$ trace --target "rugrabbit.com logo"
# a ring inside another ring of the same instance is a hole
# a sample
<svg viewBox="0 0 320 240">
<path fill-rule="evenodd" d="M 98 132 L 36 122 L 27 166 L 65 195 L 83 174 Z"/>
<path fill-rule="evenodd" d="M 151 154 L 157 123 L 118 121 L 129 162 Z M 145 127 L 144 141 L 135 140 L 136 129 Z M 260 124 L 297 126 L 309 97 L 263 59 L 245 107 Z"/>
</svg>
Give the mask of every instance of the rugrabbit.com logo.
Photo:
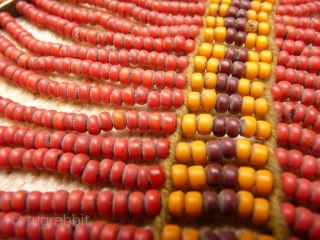
<svg viewBox="0 0 320 240">
<path fill-rule="evenodd" d="M 56 217 L 45 217 L 47 216 L 35 217 L 31 216 L 23 217 L 24 216 L 19 214 L 15 214 L 11 216 L 11 224 L 14 226 L 18 226 L 23 224 L 26 226 L 32 226 L 30 225 L 41 227 L 42 229 L 46 229 L 48 225 L 57 227 L 60 226 L 71 226 L 84 225 L 89 226 L 88 219 L 89 221 L 89 217 L 82 214 L 80 215 L 75 215 L 73 214 L 69 216 L 64 214 L 64 215 L 60 217 L 54 216 Z"/>
</svg>

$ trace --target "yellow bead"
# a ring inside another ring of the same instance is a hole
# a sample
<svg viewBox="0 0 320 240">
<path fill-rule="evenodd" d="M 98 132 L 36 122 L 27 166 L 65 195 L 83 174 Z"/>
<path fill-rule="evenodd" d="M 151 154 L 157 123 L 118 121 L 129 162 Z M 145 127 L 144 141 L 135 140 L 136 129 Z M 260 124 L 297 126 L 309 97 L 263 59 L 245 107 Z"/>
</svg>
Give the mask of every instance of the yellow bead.
<svg viewBox="0 0 320 240">
<path fill-rule="evenodd" d="M 191 144 L 190 149 L 191 147 L 191 152 L 192 160 L 193 164 L 197 165 L 198 164 L 203 164 L 207 162 L 206 146 L 204 142 L 202 141 L 193 141 Z"/>
<path fill-rule="evenodd" d="M 217 43 L 221 43 L 225 42 L 226 36 L 226 28 L 224 27 L 216 27 L 214 31 L 215 38 L 215 42 Z"/>
<path fill-rule="evenodd" d="M 186 193 L 185 198 L 185 210 L 187 215 L 192 217 L 196 217 L 201 215 L 202 214 L 203 206 L 202 194 L 196 191 L 190 191 Z"/>
<path fill-rule="evenodd" d="M 246 62 L 245 65 L 246 66 L 245 71 L 245 78 L 250 79 L 248 80 L 252 80 L 256 78 L 257 78 L 259 71 L 259 67 L 258 63 L 254 62 Z"/>
<path fill-rule="evenodd" d="M 191 111 L 196 111 L 200 109 L 201 104 L 200 97 L 200 93 L 198 92 L 189 92 L 187 96 L 187 101 L 188 109 Z"/>
<path fill-rule="evenodd" d="M 270 63 L 269 64 L 272 62 L 272 52 L 268 50 L 264 50 L 260 52 L 260 62 Z"/>
<path fill-rule="evenodd" d="M 189 178 L 189 182 L 190 188 L 195 189 L 201 189 L 205 187 L 206 185 L 206 173 L 204 168 L 202 167 L 204 166 L 196 165 L 188 168 Z"/>
<path fill-rule="evenodd" d="M 191 151 L 189 146 L 188 143 L 184 142 L 180 142 L 177 144 L 176 151 L 176 157 L 178 162 L 183 163 L 188 163 L 190 161 L 191 157 Z"/>
<path fill-rule="evenodd" d="M 261 82 L 255 81 L 257 82 L 252 82 L 252 83 L 250 87 L 250 91 L 249 95 L 256 99 L 261 97 L 264 91 L 264 84 Z"/>
<path fill-rule="evenodd" d="M 216 27 L 224 27 L 225 26 L 224 22 L 224 18 L 219 16 L 216 18 Z"/>
<path fill-rule="evenodd" d="M 214 29 L 210 28 L 205 28 L 204 31 L 204 42 L 208 43 L 212 43 L 214 39 Z"/>
<path fill-rule="evenodd" d="M 241 115 L 244 116 L 252 116 L 254 112 L 255 102 L 254 98 L 249 96 L 245 96 L 242 98 L 242 102 Z"/>
<path fill-rule="evenodd" d="M 268 38 L 265 36 L 257 36 L 256 38 L 256 42 L 255 47 L 256 51 L 260 51 L 265 50 L 268 46 Z"/>
<path fill-rule="evenodd" d="M 247 13 L 247 20 L 257 20 L 257 15 L 256 11 L 252 10 L 248 10 Z"/>
<path fill-rule="evenodd" d="M 240 119 L 241 129 L 241 135 L 245 137 L 250 138 L 256 134 L 256 132 L 257 122 L 255 118 L 251 116 L 245 116 Z"/>
<path fill-rule="evenodd" d="M 269 203 L 266 199 L 260 198 L 255 198 L 254 201 L 253 209 L 252 220 L 253 223 L 258 225 L 262 225 L 266 224 L 269 219 L 270 208 Z"/>
<path fill-rule="evenodd" d="M 193 73 L 191 76 L 191 87 L 193 91 L 202 91 L 202 90 L 204 86 L 203 75 L 200 73 Z"/>
<path fill-rule="evenodd" d="M 207 63 L 206 70 L 207 68 L 207 72 L 209 72 L 217 74 L 218 70 L 219 62 L 219 60 L 215 58 L 210 58 Z"/>
<path fill-rule="evenodd" d="M 172 182 L 174 187 L 177 188 L 183 188 L 187 186 L 188 184 L 188 171 L 186 165 L 182 164 L 174 164 L 171 169 L 172 171 Z"/>
<path fill-rule="evenodd" d="M 191 137 L 195 135 L 197 130 L 196 119 L 196 118 L 194 114 L 186 114 L 183 116 L 182 123 L 182 130 L 183 134 L 187 137 Z"/>
<path fill-rule="evenodd" d="M 259 54 L 256 52 L 252 51 L 248 51 L 248 62 L 259 62 Z"/>
<path fill-rule="evenodd" d="M 272 173 L 268 170 L 258 170 L 256 173 L 256 182 L 255 187 L 256 193 L 263 195 L 267 195 L 271 193 L 273 186 L 273 177 Z"/>
<path fill-rule="evenodd" d="M 194 68 L 195 72 L 198 72 L 203 73 L 205 71 L 207 60 L 207 58 L 203 56 L 195 56 L 194 59 Z"/>
<path fill-rule="evenodd" d="M 179 226 L 178 225 L 168 224 L 166 225 L 165 225 L 162 231 L 161 236 L 161 240 L 181 240 L 182 238 L 181 234 L 181 230 Z"/>
<path fill-rule="evenodd" d="M 213 90 L 207 89 L 202 92 L 200 97 L 201 99 L 202 109 L 206 111 L 210 111 L 214 109 L 216 105 L 216 100 L 217 96 L 215 91 Z"/>
<path fill-rule="evenodd" d="M 206 17 L 205 21 L 206 25 L 206 27 L 211 28 L 215 28 L 215 17 L 211 16 L 207 16 L 209 17 Z"/>
<path fill-rule="evenodd" d="M 207 72 L 206 74 L 205 72 L 204 79 L 204 87 L 207 89 L 214 89 L 216 87 L 217 81 L 217 75 L 213 73 Z"/>
<path fill-rule="evenodd" d="M 239 233 L 237 240 L 255 240 L 255 237 L 253 233 L 248 231 L 241 231 L 243 232 Z"/>
<path fill-rule="evenodd" d="M 216 4 L 220 5 L 221 1 L 219 0 L 211 0 L 210 3 L 215 4 Z"/>
<path fill-rule="evenodd" d="M 253 188 L 255 184 L 255 171 L 253 168 L 249 167 L 240 167 L 238 171 L 238 179 L 239 189 L 248 191 L 252 191 Z"/>
<path fill-rule="evenodd" d="M 240 161 L 241 162 L 247 162 L 249 160 L 251 153 L 251 144 L 248 140 L 244 139 L 238 139 L 236 142 L 236 160 Z"/>
<path fill-rule="evenodd" d="M 214 4 L 210 4 L 209 9 L 209 16 L 217 17 L 218 16 L 219 6 L 218 4 L 212 3 Z"/>
<path fill-rule="evenodd" d="M 257 238 L 257 240 L 276 240 L 276 238 L 272 236 L 269 235 L 259 234 Z"/>
<path fill-rule="evenodd" d="M 224 45 L 216 44 L 213 46 L 212 57 L 220 60 L 224 58 L 225 57 L 226 47 Z"/>
<path fill-rule="evenodd" d="M 232 1 L 234 0 L 222 0 L 221 3 L 221 4 L 225 4 L 229 6 L 231 6 L 232 5 Z"/>
<path fill-rule="evenodd" d="M 262 4 L 256 1 L 252 1 L 251 4 L 251 9 L 257 12 L 258 14 L 260 11 L 261 5 Z"/>
<path fill-rule="evenodd" d="M 237 93 L 243 97 L 249 95 L 250 87 L 250 81 L 247 79 L 246 79 L 243 78 L 239 80 Z"/>
<path fill-rule="evenodd" d="M 247 20 L 246 29 L 246 33 L 256 33 L 258 28 L 258 22 L 254 20 L 249 20 L 248 22 Z"/>
<path fill-rule="evenodd" d="M 268 110 L 268 103 L 265 98 L 259 98 L 255 100 L 254 107 L 254 115 L 257 117 L 261 118 L 265 117 L 266 114 Z"/>
<path fill-rule="evenodd" d="M 271 73 L 271 68 L 270 64 L 263 62 L 259 62 L 259 72 L 258 77 L 260 80 L 264 80 L 268 79 Z"/>
<path fill-rule="evenodd" d="M 180 217 L 183 216 L 185 210 L 184 205 L 185 196 L 183 192 L 179 190 L 180 191 L 175 191 L 171 193 L 170 194 L 168 198 L 168 207 L 170 214 Z"/>
<path fill-rule="evenodd" d="M 185 240 L 200 240 L 200 236 L 198 231 L 194 229 L 186 229 L 183 233 L 182 239 Z"/>
<path fill-rule="evenodd" d="M 260 22 L 258 26 L 258 35 L 263 35 L 267 36 L 268 35 L 270 31 L 270 27 L 269 23 L 265 22 Z"/>
<path fill-rule="evenodd" d="M 229 5 L 225 4 L 221 4 L 219 8 L 219 16 L 224 18 L 228 15 L 227 14 L 229 8 Z"/>
<path fill-rule="evenodd" d="M 198 134 L 203 135 L 210 135 L 212 130 L 213 118 L 210 114 L 200 114 L 198 117 L 198 124 L 197 122 L 198 128 Z"/>
<path fill-rule="evenodd" d="M 257 21 L 260 22 L 266 22 L 267 21 L 269 16 L 268 13 L 264 12 L 259 12 L 257 15 Z"/>
<path fill-rule="evenodd" d="M 261 166 L 263 166 L 266 162 L 268 158 L 268 151 L 267 147 L 261 144 L 253 144 L 250 158 L 249 162 L 254 165 Z"/>
<path fill-rule="evenodd" d="M 260 10 L 261 12 L 265 12 L 269 14 L 272 10 L 272 4 L 270 2 L 266 2 L 266 1 L 262 3 L 261 6 Z"/>
<path fill-rule="evenodd" d="M 252 193 L 251 193 L 247 191 L 238 191 L 237 195 L 239 200 L 238 207 L 237 215 L 240 217 L 244 218 L 248 218 L 252 214 L 253 208 L 254 199 Z"/>
<path fill-rule="evenodd" d="M 257 37 L 255 33 L 248 33 L 246 36 L 245 46 L 247 49 L 251 49 L 255 47 L 256 41 L 256 39 Z"/>
<path fill-rule="evenodd" d="M 258 139 L 266 140 L 267 139 L 270 137 L 272 131 L 271 124 L 269 122 L 260 120 L 256 122 L 257 127 L 255 137 Z"/>
<path fill-rule="evenodd" d="M 213 47 L 212 44 L 208 43 L 203 43 L 199 48 L 199 55 L 206 57 L 207 59 L 211 57 L 213 51 Z"/>
</svg>

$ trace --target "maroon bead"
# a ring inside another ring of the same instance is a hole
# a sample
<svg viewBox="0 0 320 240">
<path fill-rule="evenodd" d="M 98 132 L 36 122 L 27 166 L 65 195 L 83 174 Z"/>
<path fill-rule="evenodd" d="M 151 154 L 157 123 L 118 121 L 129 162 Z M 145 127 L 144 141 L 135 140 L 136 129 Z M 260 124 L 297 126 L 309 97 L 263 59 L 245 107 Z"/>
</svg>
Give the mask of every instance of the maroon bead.
<svg viewBox="0 0 320 240">
<path fill-rule="evenodd" d="M 235 155 L 235 142 L 232 138 L 228 137 L 226 137 L 221 140 L 222 155 L 223 153 L 224 158 L 228 159 L 232 159 Z"/>
<path fill-rule="evenodd" d="M 237 196 L 235 192 L 229 189 L 224 189 L 219 193 L 218 198 L 219 206 L 219 210 L 222 215 L 228 215 L 233 214 L 236 212 L 238 203 L 237 202 Z"/>
<path fill-rule="evenodd" d="M 218 140 L 211 140 L 206 143 L 206 145 L 207 153 L 209 161 L 218 161 L 222 160 L 223 156 L 221 150 L 220 141 Z"/>
<path fill-rule="evenodd" d="M 217 76 L 217 83 L 215 89 L 218 92 L 225 92 L 225 91 L 227 84 L 228 79 L 228 75 L 227 75 L 223 73 L 218 73 Z"/>
<path fill-rule="evenodd" d="M 233 165 L 227 164 L 222 169 L 222 183 L 225 188 L 234 188 L 237 186 L 238 178 L 238 169 L 237 167 Z"/>
<path fill-rule="evenodd" d="M 203 202 L 203 210 L 205 214 L 212 215 L 216 213 L 218 209 L 218 196 L 216 192 L 212 191 L 206 191 L 202 194 Z"/>
<path fill-rule="evenodd" d="M 206 180 L 208 187 L 217 187 L 221 185 L 222 171 L 221 165 L 214 163 L 210 163 L 205 167 L 207 178 Z"/>
<path fill-rule="evenodd" d="M 214 117 L 213 124 L 213 134 L 218 137 L 223 137 L 226 133 L 226 118 L 221 116 L 216 116 L 218 117 Z"/>
</svg>

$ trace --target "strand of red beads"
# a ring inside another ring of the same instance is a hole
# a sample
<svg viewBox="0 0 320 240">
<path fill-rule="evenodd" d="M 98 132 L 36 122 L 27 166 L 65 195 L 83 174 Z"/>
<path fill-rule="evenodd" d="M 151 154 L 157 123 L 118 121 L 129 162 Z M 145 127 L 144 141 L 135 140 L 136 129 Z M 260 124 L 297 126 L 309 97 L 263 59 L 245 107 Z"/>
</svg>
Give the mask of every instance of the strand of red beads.
<svg viewBox="0 0 320 240">
<path fill-rule="evenodd" d="M 306 178 L 310 178 L 314 177 L 316 178 L 320 178 L 320 159 L 318 159 L 311 155 L 304 155 L 301 151 L 294 149 L 289 150 L 282 148 L 276 148 L 275 151 L 276 156 L 280 166 L 284 169 L 292 170 L 294 171 L 298 170 L 301 177 Z"/>
<path fill-rule="evenodd" d="M 95 240 L 100 239 L 126 240 L 132 238 L 136 239 L 153 240 L 153 235 L 152 230 L 147 228 L 138 228 L 133 225 L 121 225 L 114 223 L 105 223 L 104 221 L 98 220 L 89 223 L 87 216 L 78 217 L 77 220 L 83 221 L 75 226 L 73 222 L 69 222 L 73 219 L 65 217 L 67 218 L 63 219 L 60 217 L 51 217 L 40 215 L 33 216 L 19 213 L 17 212 L 12 212 L 8 213 L 0 212 L 0 223 L 1 237 L 16 237 L 24 239 L 45 239 L 52 240 L 57 239 L 72 240 L 91 239 Z M 15 222 L 11 221 L 15 216 L 19 216 L 19 219 Z"/>
<path fill-rule="evenodd" d="M 114 110 L 112 115 L 108 112 L 102 112 L 98 115 L 92 115 L 88 117 L 87 115 L 82 113 L 78 114 L 74 113 L 58 112 L 54 110 L 39 109 L 33 106 L 28 107 L 19 104 L 9 99 L 0 97 L 0 113 L 4 114 L 7 118 L 20 122 L 27 122 L 31 124 L 35 124 L 37 126 L 64 131 L 68 130 L 83 133 L 87 132 L 92 135 L 98 135 L 102 131 L 107 132 L 113 130 L 123 130 L 127 128 L 131 130 L 135 130 L 157 132 L 163 132 L 167 134 L 171 134 L 175 131 L 176 125 L 176 115 L 171 113 L 164 113 L 154 112 L 150 113 L 137 111 L 133 110 L 126 112 L 122 110 Z"/>
<path fill-rule="evenodd" d="M 31 191 L 29 192 L 21 190 L 15 192 L 7 191 L 9 192 L 0 191 L 1 199 L 1 211 L 6 212 L 10 212 L 14 211 L 23 212 L 27 211 L 31 213 L 38 213 L 42 212 L 47 214 L 52 213 L 64 214 L 68 213 L 73 214 L 99 214 L 103 216 L 111 216 L 122 217 L 135 216 L 139 217 L 147 215 L 154 216 L 160 212 L 161 208 L 161 194 L 156 188 L 143 193 L 139 191 L 130 192 L 126 190 L 121 190 L 114 192 L 110 190 L 104 190 L 100 191 L 92 190 L 85 192 L 81 190 L 74 190 L 70 192 L 63 190 L 59 190 L 55 192 L 47 192 Z"/>
<path fill-rule="evenodd" d="M 312 106 L 318 110 L 320 109 L 320 90 L 313 91 L 315 90 L 311 89 L 304 89 L 302 85 L 298 84 L 292 84 L 286 81 L 282 81 L 276 84 L 272 84 L 270 87 L 270 90 L 273 97 L 274 101 L 284 101 L 288 99 L 289 99 L 293 102 L 299 102 L 307 107 Z"/>
<path fill-rule="evenodd" d="M 320 88 L 320 76 L 317 76 L 313 74 L 306 74 L 306 72 L 301 70 L 297 71 L 298 70 L 290 68 L 286 68 L 283 66 L 277 66 L 275 69 L 275 75 L 276 79 L 278 82 L 285 81 L 289 82 L 291 84 L 298 84 L 302 85 L 305 89 L 310 89 L 319 90 Z"/>
<path fill-rule="evenodd" d="M 16 125 L 10 127 L 0 126 L 0 146 L 22 146 L 28 149 L 53 148 L 77 154 L 84 154 L 92 156 L 102 156 L 107 158 L 125 161 L 130 159 L 135 160 L 142 160 L 142 159 L 150 161 L 157 159 L 155 158 L 163 159 L 167 158 L 169 153 L 169 147 L 170 143 L 168 139 L 164 138 L 160 138 L 156 141 L 152 140 L 147 140 L 120 138 L 96 136 L 92 137 L 85 135 L 78 135 L 61 131 L 57 131 L 52 133 L 47 131 L 40 131 L 24 127 L 22 128 Z"/>
<path fill-rule="evenodd" d="M 10 64 L 10 62 L 5 59 L 0 57 L 0 76 L 2 76 L 16 85 L 27 89 L 33 92 L 52 97 L 75 101 L 80 101 L 86 103 L 98 103 L 109 104 L 116 106 L 127 105 L 125 106 L 143 105 L 147 104 L 147 108 L 154 110 L 161 108 L 163 109 L 178 108 L 182 106 L 184 99 L 184 95 L 181 89 L 172 90 L 166 89 L 159 91 L 153 91 L 149 92 L 147 88 L 143 87 L 139 87 L 135 89 L 132 87 L 127 87 L 123 89 L 115 89 L 111 86 L 95 86 L 88 83 L 82 84 L 66 82 L 58 82 L 34 73 L 33 71 L 27 71 Z M 145 80 L 145 85 L 154 85 L 150 83 L 148 84 L 146 79 L 141 80 Z M 90 72 L 94 73 L 94 68 L 91 68 Z M 66 59 L 63 59 L 61 64 L 62 66 Z M 42 61 L 43 64 L 45 68 L 45 61 Z M 24 55 L 20 55 L 19 60 Z M 10 55 L 16 54 L 17 51 Z M 30 62 L 32 63 L 31 57 Z M 149 76 L 152 77 L 151 73 Z"/>
<path fill-rule="evenodd" d="M 313 132 L 319 133 L 320 131 L 320 117 L 318 114 L 318 110 L 313 107 L 307 107 L 303 104 L 295 104 L 291 102 L 284 102 L 274 101 L 274 105 L 279 117 L 281 118 L 282 122 L 287 122 L 289 121 L 295 123 L 302 123 L 303 128 L 304 127 L 312 127 Z"/>
<path fill-rule="evenodd" d="M 134 49 L 151 51 L 164 52 L 164 51 L 168 53 L 173 52 L 178 53 L 182 53 L 186 55 L 193 51 L 195 46 L 194 40 L 189 39 L 185 39 L 182 35 L 178 35 L 173 38 L 172 37 L 160 38 L 154 38 L 150 36 L 143 37 L 141 36 L 136 36 L 132 34 L 114 33 L 112 39 L 112 45 L 117 49 L 125 49 L 127 50 Z M 56 2 L 47 0 L 38 0 L 37 2 L 33 2 L 38 6 L 44 2 L 48 3 L 46 9 L 43 9 L 50 14 L 64 18 L 71 22 L 75 22 L 79 24 L 87 24 L 89 21 L 83 21 L 84 16 L 88 15 L 87 10 L 83 10 L 78 14 L 79 18 L 75 18 L 74 13 L 75 9 L 70 13 L 70 17 L 68 18 L 65 17 L 65 12 L 68 8 Z M 100 33 L 96 30 L 92 30 L 96 33 L 89 33 L 97 36 Z M 98 45 L 98 40 L 96 40 L 97 43 L 93 45 Z M 133 25 L 130 27 L 133 28 Z M 108 32 L 105 33 L 108 34 Z"/>
<path fill-rule="evenodd" d="M 314 2 L 311 0 L 280 0 L 280 4 L 283 5 L 299 5 Z"/>
<path fill-rule="evenodd" d="M 290 56 L 291 55 L 300 56 L 300 55 L 309 57 L 316 56 L 320 57 L 320 47 L 307 45 L 302 41 L 300 40 L 295 41 L 290 39 L 284 40 L 281 38 L 276 38 L 275 41 L 276 45 L 277 44 L 279 51 L 283 50 L 288 52 Z"/>
<path fill-rule="evenodd" d="M 62 174 L 70 174 L 81 177 L 83 182 L 90 185 L 96 184 L 99 180 L 105 183 L 111 183 L 116 185 L 123 184 L 125 187 L 134 188 L 138 187 L 142 189 L 147 189 L 161 187 L 165 181 L 164 169 L 159 165 L 145 166 L 141 166 L 134 164 L 125 164 L 124 162 L 120 161 L 115 162 L 109 159 L 103 159 L 102 161 L 92 160 L 88 155 L 82 154 L 65 153 L 59 149 L 48 149 L 44 148 L 27 150 L 23 148 L 13 148 L 5 147 L 0 150 L 0 168 L 25 168 L 29 170 L 46 170 L 58 172 Z"/>
<path fill-rule="evenodd" d="M 313 155 L 318 156 L 320 155 L 320 135 L 316 135 L 316 133 L 310 129 L 306 128 L 302 129 L 301 125 L 294 123 L 289 124 L 289 125 L 285 123 L 278 123 L 277 126 L 277 131 L 278 135 L 277 140 L 279 145 L 287 145 L 290 147 L 294 147 L 301 150 L 310 150 Z"/>
<path fill-rule="evenodd" d="M 277 7 L 276 14 L 279 15 L 283 16 L 285 15 L 299 17 L 312 17 L 320 14 L 320 3 L 316 1 L 308 3 L 297 5 L 280 5 Z"/>
<path fill-rule="evenodd" d="M 285 220 L 290 228 L 297 234 L 306 234 L 310 240 L 316 240 L 319 238 L 320 232 L 320 215 L 316 213 L 312 213 L 308 208 L 300 206 L 301 207 L 296 207 L 292 204 L 288 202 L 285 202 L 281 204 L 281 210 Z"/>
<path fill-rule="evenodd" d="M 276 15 L 274 18 L 275 24 L 280 23 L 285 25 L 286 26 L 292 26 L 296 28 L 302 28 L 304 29 L 311 28 L 317 31 L 319 31 L 320 29 L 320 19 L 316 18 L 302 17 L 293 17 L 286 15 L 280 16 L 282 15 Z"/>
</svg>

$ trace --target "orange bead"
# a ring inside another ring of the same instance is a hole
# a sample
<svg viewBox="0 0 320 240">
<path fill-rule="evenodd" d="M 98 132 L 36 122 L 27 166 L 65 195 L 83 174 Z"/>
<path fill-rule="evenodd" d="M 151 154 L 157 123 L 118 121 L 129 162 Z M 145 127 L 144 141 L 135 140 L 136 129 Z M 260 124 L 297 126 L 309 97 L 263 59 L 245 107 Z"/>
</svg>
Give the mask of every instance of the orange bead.
<svg viewBox="0 0 320 240">
<path fill-rule="evenodd" d="M 221 4 L 219 8 L 219 16 L 223 18 L 224 18 L 228 15 L 227 14 L 229 8 L 229 5 L 225 4 Z"/>
<path fill-rule="evenodd" d="M 214 29 L 212 28 L 205 28 L 204 31 L 204 42 L 208 43 L 212 43 L 214 39 Z"/>
<path fill-rule="evenodd" d="M 268 13 L 264 12 L 259 12 L 257 15 L 256 21 L 257 20 L 259 22 L 266 22 L 267 21 L 269 16 Z"/>
<path fill-rule="evenodd" d="M 265 199 L 261 198 L 258 198 L 254 199 L 253 209 L 252 220 L 253 223 L 259 225 L 263 225 L 267 223 L 269 219 L 269 215 L 270 209 L 269 202 Z"/>
<path fill-rule="evenodd" d="M 216 87 L 217 81 L 217 76 L 216 74 L 207 72 L 206 74 L 205 72 L 204 79 L 204 87 L 207 89 L 214 89 Z"/>
<path fill-rule="evenodd" d="M 257 238 L 257 240 L 276 240 L 276 238 L 272 236 L 269 235 L 259 234 Z"/>
<path fill-rule="evenodd" d="M 202 90 L 204 86 L 203 75 L 200 73 L 193 73 L 191 76 L 191 87 L 193 91 L 202 91 Z"/>
<path fill-rule="evenodd" d="M 196 191 L 190 191 L 186 193 L 185 198 L 185 210 L 187 215 L 193 217 L 200 216 L 202 213 L 203 205 L 202 194 Z"/>
<path fill-rule="evenodd" d="M 271 193 L 273 186 L 273 177 L 272 173 L 268 170 L 258 170 L 256 173 L 256 180 L 255 189 L 257 193 L 263 195 L 267 195 Z"/>
<path fill-rule="evenodd" d="M 224 27 L 225 26 L 224 22 L 224 18 L 219 16 L 216 18 L 216 27 Z"/>
<path fill-rule="evenodd" d="M 255 184 L 255 177 L 256 173 L 254 169 L 250 167 L 240 167 L 238 171 L 238 179 L 239 189 L 243 190 L 250 191 L 252 190 Z"/>
<path fill-rule="evenodd" d="M 270 63 L 269 64 L 272 62 L 272 52 L 268 50 L 264 50 L 260 52 L 260 62 Z"/>
<path fill-rule="evenodd" d="M 188 109 L 191 111 L 196 111 L 200 109 L 201 104 L 200 97 L 200 93 L 198 92 L 189 92 L 187 95 L 187 101 Z"/>
<path fill-rule="evenodd" d="M 176 151 L 176 157 L 178 162 L 183 163 L 188 163 L 190 161 L 191 157 L 191 153 L 190 148 L 188 144 L 189 143 L 184 142 L 180 142 L 177 144 Z"/>
<path fill-rule="evenodd" d="M 211 5 L 212 4 L 215 4 L 220 5 L 221 1 L 219 0 L 210 0 Z"/>
<path fill-rule="evenodd" d="M 263 2 L 261 5 L 260 11 L 263 12 L 265 12 L 269 14 L 272 10 L 272 4 L 269 2 Z"/>
<path fill-rule="evenodd" d="M 237 93 L 242 96 L 242 97 L 247 96 L 249 95 L 250 87 L 250 81 L 247 79 L 245 79 L 243 78 L 239 80 Z"/>
<path fill-rule="evenodd" d="M 206 185 L 206 173 L 204 168 L 202 167 L 204 166 L 196 165 L 188 168 L 189 178 L 189 184 L 191 189 L 196 189 L 196 190 L 204 188 Z"/>
<path fill-rule="evenodd" d="M 179 190 L 180 191 L 175 191 L 171 193 L 170 194 L 168 198 L 168 207 L 170 214 L 180 217 L 183 216 L 185 210 L 184 205 L 185 196 L 183 192 Z"/>
<path fill-rule="evenodd" d="M 246 35 L 245 48 L 250 49 L 254 48 L 256 43 L 256 39 L 257 37 L 255 33 L 249 33 Z"/>
<path fill-rule="evenodd" d="M 252 193 L 251 193 L 247 191 L 238 191 L 237 195 L 239 200 L 237 214 L 239 217 L 246 218 L 250 217 L 250 216 L 252 213 L 254 205 L 254 199 Z"/>
<path fill-rule="evenodd" d="M 217 74 L 218 70 L 219 63 L 219 59 L 214 58 L 210 58 L 207 63 L 207 64 L 206 68 L 207 72 L 211 72 L 212 73 Z"/>
<path fill-rule="evenodd" d="M 253 144 L 250 158 L 249 162 L 254 165 L 261 166 L 263 166 L 266 162 L 268 158 L 268 150 L 266 146 L 259 144 Z"/>
<path fill-rule="evenodd" d="M 268 45 L 268 38 L 265 36 L 257 36 L 256 39 L 255 46 L 255 50 L 257 51 L 261 51 L 267 49 Z"/>
<path fill-rule="evenodd" d="M 204 142 L 202 141 L 193 141 L 191 144 L 190 149 L 191 147 L 191 152 L 193 164 L 197 165 L 198 164 L 203 164 L 207 162 L 206 146 Z"/>
<path fill-rule="evenodd" d="M 124 111 L 120 110 L 115 110 L 114 112 L 113 110 L 112 117 L 113 125 L 116 130 L 124 130 L 126 127 L 126 117 Z"/>
<path fill-rule="evenodd" d="M 212 57 L 220 60 L 224 58 L 226 50 L 226 47 L 224 45 L 216 44 L 213 46 Z"/>
<path fill-rule="evenodd" d="M 261 139 L 265 140 L 269 138 L 271 134 L 272 130 L 271 125 L 269 122 L 261 120 L 258 120 L 256 124 L 256 132 L 255 136 L 257 139 Z"/>
<path fill-rule="evenodd" d="M 261 118 L 265 117 L 266 114 L 268 110 L 268 103 L 266 99 L 264 98 L 259 98 L 255 100 L 254 105 L 254 112 L 255 116 Z"/>
<path fill-rule="evenodd" d="M 183 233 L 183 240 L 200 240 L 200 236 L 198 231 L 194 229 L 186 229 Z"/>
<path fill-rule="evenodd" d="M 253 33 L 255 34 L 258 30 L 258 22 L 254 20 L 248 20 L 246 26 L 246 33 Z"/>
<path fill-rule="evenodd" d="M 213 90 L 207 89 L 202 92 L 200 97 L 201 101 L 202 109 L 206 111 L 210 111 L 214 109 L 216 105 L 216 100 L 217 96 L 215 91 Z"/>
<path fill-rule="evenodd" d="M 241 135 L 245 137 L 250 138 L 256 134 L 257 122 L 255 118 L 251 116 L 245 116 L 240 119 L 241 129 Z"/>
<path fill-rule="evenodd" d="M 248 51 L 248 61 L 251 62 L 259 62 L 259 54 L 256 52 L 252 51 Z"/>
<path fill-rule="evenodd" d="M 195 135 L 197 130 L 196 118 L 194 114 L 186 114 L 183 116 L 182 123 L 182 131 L 183 133 L 186 137 L 190 137 Z"/>
<path fill-rule="evenodd" d="M 187 186 L 188 184 L 188 171 L 186 165 L 180 164 L 174 164 L 171 169 L 172 171 L 172 182 L 174 187 L 177 188 L 183 188 Z"/>
<path fill-rule="evenodd" d="M 166 225 L 165 225 L 162 231 L 161 236 L 161 240 L 182 240 L 181 229 L 178 225 L 168 224 Z"/>
<path fill-rule="evenodd" d="M 237 240 L 255 240 L 255 237 L 253 233 L 248 231 L 243 231 L 239 233 Z"/>
<path fill-rule="evenodd" d="M 210 3 L 209 10 L 209 15 L 215 17 L 219 16 L 218 15 L 219 9 L 219 5 L 215 3 L 211 4 Z"/>
<path fill-rule="evenodd" d="M 233 5 L 232 4 L 232 1 L 234 0 L 221 0 L 221 4 L 225 4 L 229 6 Z"/>
<path fill-rule="evenodd" d="M 216 27 L 214 31 L 215 37 L 215 42 L 218 43 L 223 43 L 225 41 L 226 37 L 226 28 L 224 27 Z"/>
<path fill-rule="evenodd" d="M 261 82 L 256 81 L 258 82 L 253 82 L 250 87 L 250 90 L 249 95 L 256 99 L 261 97 L 264 91 L 264 84 Z"/>
<path fill-rule="evenodd" d="M 238 139 L 236 142 L 236 159 L 239 161 L 243 162 L 247 162 L 249 160 L 251 153 L 251 144 L 248 140 L 244 139 Z"/>
<path fill-rule="evenodd" d="M 215 28 L 215 24 L 216 20 L 215 22 L 215 17 L 211 16 L 207 16 L 209 17 L 206 17 L 205 21 L 207 29 L 208 28 Z"/>
<path fill-rule="evenodd" d="M 194 68 L 195 72 L 199 72 L 201 73 L 205 71 L 206 66 L 207 62 L 207 58 L 203 56 L 195 56 L 194 59 Z"/>
<path fill-rule="evenodd" d="M 271 73 L 271 68 L 270 64 L 264 62 L 260 62 L 258 63 L 259 67 L 258 79 L 263 80 L 264 80 L 268 79 Z"/>
<path fill-rule="evenodd" d="M 211 56 L 213 51 L 213 47 L 212 44 L 208 43 L 202 43 L 200 46 L 198 52 L 199 50 L 199 55 L 206 57 L 208 60 Z"/>
<path fill-rule="evenodd" d="M 251 9 L 257 12 L 258 14 L 260 12 L 261 4 L 260 3 L 256 1 L 252 1 L 251 4 Z"/>
<path fill-rule="evenodd" d="M 257 15 L 256 11 L 252 10 L 248 10 L 247 13 L 247 20 L 257 20 Z"/>
<path fill-rule="evenodd" d="M 198 134 L 203 135 L 210 135 L 212 131 L 213 119 L 213 117 L 209 114 L 200 114 L 198 117 L 198 122 L 197 124 Z"/>
<path fill-rule="evenodd" d="M 250 96 L 245 96 L 242 98 L 242 102 L 241 115 L 244 116 L 252 116 L 254 112 L 255 102 L 254 98 Z"/>
<path fill-rule="evenodd" d="M 246 66 L 245 71 L 245 78 L 251 80 L 255 79 L 256 78 L 257 78 L 259 71 L 259 67 L 258 63 L 254 62 L 246 62 L 245 65 Z"/>
<path fill-rule="evenodd" d="M 270 31 L 270 27 L 269 23 L 265 22 L 260 22 L 258 26 L 258 30 L 257 33 L 258 35 L 262 35 L 266 36 L 268 35 Z"/>
</svg>

